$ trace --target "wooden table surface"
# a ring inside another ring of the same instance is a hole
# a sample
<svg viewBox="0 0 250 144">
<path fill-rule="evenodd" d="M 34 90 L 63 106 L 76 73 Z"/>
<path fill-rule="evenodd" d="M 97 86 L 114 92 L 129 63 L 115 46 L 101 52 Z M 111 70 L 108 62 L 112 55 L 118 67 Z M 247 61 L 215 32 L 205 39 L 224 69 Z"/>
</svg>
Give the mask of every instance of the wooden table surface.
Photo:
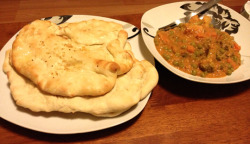
<svg viewBox="0 0 250 144">
<path fill-rule="evenodd" d="M 0 118 L 0 143 L 7 144 L 11 144 L 15 143 L 19 144 L 58 143 L 156 143 L 196 143 L 230 143 L 245 144 L 250 143 L 250 80 L 235 84 L 221 85 L 215 85 L 203 84 L 189 81 L 179 77 L 172 73 L 156 62 L 156 67 L 159 73 L 159 83 L 154 89 L 150 98 L 144 110 L 136 117 L 120 125 L 110 128 L 94 132 L 68 135 L 62 135 L 48 134 L 34 131 L 18 126 Z M 38 1 L 32 0 L 0 0 L 0 48 L 20 29 L 28 23 L 36 19 L 57 15 L 67 15 L 78 14 L 104 16 L 128 22 L 140 28 L 140 21 L 143 13 L 150 9 L 160 5 L 178 1 L 176 0 L 153 0 L 149 1 L 139 0 L 90 0 L 86 1 L 52 0 L 42 0 Z M 246 0 L 223 0 L 221 3 L 239 12 Z"/>
</svg>

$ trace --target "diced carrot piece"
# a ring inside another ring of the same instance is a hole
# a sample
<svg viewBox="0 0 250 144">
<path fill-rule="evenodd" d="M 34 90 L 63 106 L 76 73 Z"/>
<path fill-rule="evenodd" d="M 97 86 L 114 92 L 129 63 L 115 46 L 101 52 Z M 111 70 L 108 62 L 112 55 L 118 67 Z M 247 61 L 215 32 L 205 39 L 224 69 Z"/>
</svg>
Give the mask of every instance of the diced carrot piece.
<svg viewBox="0 0 250 144">
<path fill-rule="evenodd" d="M 204 15 L 203 20 L 206 24 L 210 24 L 211 22 L 211 17 L 207 16 L 205 16 Z"/>
<path fill-rule="evenodd" d="M 201 37 L 199 38 L 205 37 L 204 32 L 204 28 L 201 26 L 199 26 L 197 25 L 194 30 L 195 30 L 196 34 L 196 37 Z"/>
<path fill-rule="evenodd" d="M 237 65 L 230 57 L 229 59 L 228 57 L 227 62 L 231 64 L 234 69 L 238 68 L 237 67 Z"/>
<path fill-rule="evenodd" d="M 198 15 L 196 15 L 190 18 L 189 23 L 193 23 L 199 21 L 199 19 Z"/>
<path fill-rule="evenodd" d="M 234 43 L 234 49 L 238 51 L 240 51 L 241 47 L 235 42 Z"/>
<path fill-rule="evenodd" d="M 169 41 L 168 36 L 167 37 L 166 32 L 159 32 L 158 34 L 162 41 L 167 42 Z"/>
<path fill-rule="evenodd" d="M 189 45 L 188 44 L 187 50 L 188 52 L 193 53 L 194 53 L 195 49 L 193 46 Z"/>
<path fill-rule="evenodd" d="M 213 37 L 216 37 L 217 35 L 218 34 L 214 31 L 211 31 L 209 35 Z"/>
<path fill-rule="evenodd" d="M 196 37 L 201 38 L 205 37 L 204 33 L 198 33 L 197 32 Z"/>
</svg>

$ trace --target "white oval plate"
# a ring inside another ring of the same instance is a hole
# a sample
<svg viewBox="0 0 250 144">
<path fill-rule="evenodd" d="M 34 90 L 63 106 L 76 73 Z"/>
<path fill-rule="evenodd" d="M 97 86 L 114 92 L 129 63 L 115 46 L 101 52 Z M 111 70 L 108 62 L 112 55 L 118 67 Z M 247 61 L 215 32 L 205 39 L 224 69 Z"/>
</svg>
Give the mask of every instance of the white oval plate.
<svg viewBox="0 0 250 144">
<path fill-rule="evenodd" d="M 184 78 L 189 80 L 203 83 L 218 84 L 223 84 L 234 83 L 244 81 L 250 79 L 250 22 L 241 15 L 228 7 L 220 4 L 215 6 L 208 11 L 208 14 L 217 20 L 222 24 L 221 28 L 229 33 L 234 37 L 236 42 L 242 47 L 240 53 L 242 56 L 242 64 L 237 70 L 232 73 L 232 75 L 221 78 L 204 78 L 196 76 L 191 75 L 181 71 L 171 65 L 160 55 L 156 49 L 154 44 L 153 37 L 155 36 L 158 29 L 159 28 L 168 24 L 172 22 L 177 19 L 184 17 L 190 10 L 193 10 L 200 6 L 203 2 L 185 1 L 187 2 L 180 2 L 172 3 L 164 5 L 151 9 L 144 13 L 142 17 L 141 24 L 141 28 L 143 39 L 147 47 L 154 57 L 165 67 L 177 75 Z"/>
<path fill-rule="evenodd" d="M 125 122 L 131 119 L 140 113 L 144 108 L 150 96 L 150 94 L 136 105 L 126 112 L 116 117 L 110 118 L 99 118 L 88 114 L 82 113 L 68 114 L 56 112 L 47 113 L 43 112 L 36 113 L 26 109 L 16 106 L 14 100 L 12 99 L 8 85 L 8 81 L 7 77 L 1 69 L 0 74 L 0 117 L 8 121 L 20 126 L 30 129 L 38 131 L 47 133 L 60 134 L 64 134 L 83 133 L 88 132 L 95 131 L 107 128 L 112 127 Z M 154 58 L 147 49 L 143 42 L 141 35 L 139 36 L 140 30 L 133 25 L 125 22 L 103 17 L 84 15 L 74 15 L 72 16 L 56 16 L 48 18 L 44 18 L 43 20 L 49 20 L 54 22 L 58 24 L 66 22 L 74 22 L 91 19 L 97 19 L 116 22 L 122 24 L 124 28 L 128 33 L 129 39 L 128 39 L 132 47 L 132 50 L 135 56 L 139 60 L 145 59 L 149 61 L 154 65 Z M 2 68 L 6 50 L 11 48 L 14 40 L 17 34 L 15 34 L 6 44 L 0 52 L 0 64 Z"/>
</svg>

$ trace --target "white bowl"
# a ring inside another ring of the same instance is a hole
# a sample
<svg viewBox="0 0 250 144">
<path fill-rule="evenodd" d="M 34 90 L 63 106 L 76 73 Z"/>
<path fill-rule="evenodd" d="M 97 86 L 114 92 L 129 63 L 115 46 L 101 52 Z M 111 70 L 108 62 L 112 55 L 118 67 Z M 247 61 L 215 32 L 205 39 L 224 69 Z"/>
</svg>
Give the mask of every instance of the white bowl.
<svg viewBox="0 0 250 144">
<path fill-rule="evenodd" d="M 158 29 L 159 28 L 168 24 L 179 18 L 183 17 L 191 10 L 193 10 L 200 6 L 204 2 L 185 1 L 187 2 L 179 2 L 167 4 L 151 9 L 144 13 L 142 17 L 141 24 L 141 28 L 143 39 L 147 47 L 154 57 L 165 67 L 172 72 L 179 76 L 189 80 L 203 83 L 218 84 L 223 84 L 234 83 L 244 81 L 250 79 L 250 22 L 241 15 L 228 7 L 220 4 L 216 5 L 209 10 L 207 14 L 212 16 L 212 18 L 216 19 L 221 25 L 222 30 L 227 32 L 231 34 L 235 39 L 235 40 L 241 47 L 240 53 L 242 62 L 241 66 L 230 75 L 222 78 L 203 78 L 198 76 L 194 76 L 181 71 L 168 63 L 158 52 L 155 47 L 154 41 L 154 37 Z"/>
</svg>

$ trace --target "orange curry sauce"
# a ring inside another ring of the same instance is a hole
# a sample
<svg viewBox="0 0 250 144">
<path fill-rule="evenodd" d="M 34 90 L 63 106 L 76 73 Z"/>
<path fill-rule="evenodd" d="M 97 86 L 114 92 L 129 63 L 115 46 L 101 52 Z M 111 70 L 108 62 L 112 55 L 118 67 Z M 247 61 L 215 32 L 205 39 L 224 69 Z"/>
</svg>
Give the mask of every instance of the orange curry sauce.
<svg viewBox="0 0 250 144">
<path fill-rule="evenodd" d="M 211 24 L 211 18 L 205 15 L 202 20 L 197 17 L 199 16 L 193 16 L 188 23 L 184 23 L 180 24 L 176 27 L 167 31 L 163 31 L 159 30 L 154 40 L 156 47 L 158 51 L 164 58 L 167 62 L 184 72 L 197 76 L 212 78 L 225 77 L 223 76 L 229 75 L 240 66 L 241 62 L 241 57 L 239 53 L 240 47 L 234 40 L 234 38 L 227 33 L 214 28 Z"/>
</svg>

